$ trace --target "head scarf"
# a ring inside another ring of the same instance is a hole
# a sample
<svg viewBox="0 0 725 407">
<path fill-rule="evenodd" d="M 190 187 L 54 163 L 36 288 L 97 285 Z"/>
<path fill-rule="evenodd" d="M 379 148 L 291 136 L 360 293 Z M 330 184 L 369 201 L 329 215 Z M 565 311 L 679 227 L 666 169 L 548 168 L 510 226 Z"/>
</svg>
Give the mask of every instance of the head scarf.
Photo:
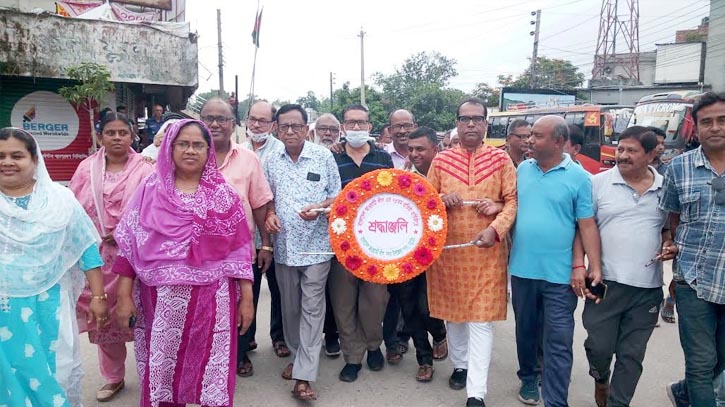
<svg viewBox="0 0 725 407">
<path fill-rule="evenodd" d="M 55 285 L 70 268 L 76 265 L 84 252 L 94 244 L 100 242 L 100 238 L 92 222 L 69 189 L 52 181 L 46 167 L 39 145 L 35 139 L 37 150 L 37 163 L 34 176 L 36 182 L 26 210 L 18 206 L 4 195 L 0 194 L 0 296 L 25 297 L 40 294 Z"/>
<path fill-rule="evenodd" d="M 249 275 L 251 269 L 252 241 L 241 202 L 237 193 L 224 179 L 218 170 L 212 142 L 210 136 L 207 162 L 202 171 L 197 191 L 190 200 L 183 200 L 175 185 L 175 165 L 173 161 L 173 144 L 183 128 L 191 124 L 199 125 L 210 135 L 208 128 L 200 121 L 185 119 L 171 125 L 167 131 L 161 146 L 156 169 L 137 190 L 127 207 L 114 235 L 121 255 L 127 259 L 140 279 L 147 285 L 197 285 L 208 284 L 225 277 L 238 278 Z"/>
</svg>

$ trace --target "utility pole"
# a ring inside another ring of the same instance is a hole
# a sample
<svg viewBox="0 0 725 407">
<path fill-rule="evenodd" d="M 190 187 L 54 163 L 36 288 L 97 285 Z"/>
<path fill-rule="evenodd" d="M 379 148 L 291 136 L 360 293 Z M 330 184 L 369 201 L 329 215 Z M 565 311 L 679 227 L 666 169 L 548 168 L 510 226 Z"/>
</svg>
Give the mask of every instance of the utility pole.
<svg viewBox="0 0 725 407">
<path fill-rule="evenodd" d="M 364 63 L 364 39 L 365 33 L 361 27 L 360 33 L 359 35 L 361 43 L 361 91 L 361 102 L 360 102 L 362 106 L 366 106 L 365 97 L 365 86 Z"/>
<path fill-rule="evenodd" d="M 541 10 L 531 11 L 531 16 L 536 16 L 536 20 L 531 22 L 532 25 L 535 25 L 535 29 L 529 34 L 534 36 L 533 51 L 531 62 L 530 73 L 530 78 L 529 87 L 535 87 L 536 79 L 536 68 L 538 48 L 540 26 Z"/>
<path fill-rule="evenodd" d="M 333 72 L 330 72 L 330 110 L 332 111 L 334 104 L 334 100 L 333 85 L 334 77 Z"/>
<path fill-rule="evenodd" d="M 219 85 L 218 96 L 222 97 L 224 90 L 223 67 L 223 57 L 222 44 L 221 21 L 221 10 L 217 8 L 217 16 L 218 38 L 218 57 L 219 79 Z"/>
</svg>

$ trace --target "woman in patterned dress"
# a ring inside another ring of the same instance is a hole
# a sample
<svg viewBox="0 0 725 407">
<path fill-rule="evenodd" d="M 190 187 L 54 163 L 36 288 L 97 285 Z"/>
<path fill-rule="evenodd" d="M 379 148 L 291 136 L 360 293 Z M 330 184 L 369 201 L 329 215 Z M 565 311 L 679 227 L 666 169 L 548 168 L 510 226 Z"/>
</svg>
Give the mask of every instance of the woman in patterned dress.
<svg viewBox="0 0 725 407">
<path fill-rule="evenodd" d="M 252 289 L 253 275 L 251 263 L 253 243 L 239 196 L 218 171 L 210 131 L 201 121 L 182 120 L 170 126 L 162 143 L 155 171 L 138 189 L 129 203 L 114 234 L 120 252 L 112 270 L 120 275 L 116 316 L 118 323 L 134 326 L 137 367 L 141 386 L 140 406 L 175 406 L 194 403 L 204 406 L 231 406 L 233 402 L 238 326 L 244 333 L 252 320 Z"/>
<path fill-rule="evenodd" d="M 116 295 L 118 276 L 111 271 L 117 255 L 118 249 L 113 237 L 113 232 L 121 217 L 123 210 L 137 188 L 148 175 L 153 172 L 153 167 L 130 147 L 135 136 L 130 122 L 126 116 L 120 113 L 109 112 L 102 119 L 99 126 L 99 141 L 102 146 L 98 151 L 81 162 L 70 182 L 70 188 L 94 224 L 102 239 L 100 254 L 104 262 L 102 269 L 109 312 L 113 312 L 116 302 Z M 96 400 L 101 401 L 109 401 L 124 387 L 126 348 L 126 342 L 133 340 L 133 334 L 125 327 L 111 323 L 101 330 L 94 324 L 86 324 L 85 321 L 91 299 L 91 291 L 87 286 L 79 300 L 77 308 L 80 333 L 87 332 L 90 342 L 98 346 L 98 364 L 105 383 L 96 393 Z"/>
<path fill-rule="evenodd" d="M 90 284 L 91 294 L 88 317 L 102 327 L 108 317 L 98 245 L 100 238 L 88 216 L 68 189 L 51 181 L 38 145 L 30 134 L 21 129 L 5 128 L 0 131 L 0 406 L 43 406 L 64 407 L 81 405 L 81 368 L 79 339 L 75 307 L 86 278 Z"/>
</svg>

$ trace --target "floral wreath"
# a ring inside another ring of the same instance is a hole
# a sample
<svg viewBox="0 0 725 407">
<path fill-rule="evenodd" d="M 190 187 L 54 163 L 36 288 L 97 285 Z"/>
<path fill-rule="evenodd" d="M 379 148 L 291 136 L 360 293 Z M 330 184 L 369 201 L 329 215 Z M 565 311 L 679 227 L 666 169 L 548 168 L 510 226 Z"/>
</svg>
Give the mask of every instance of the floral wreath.
<svg viewBox="0 0 725 407">
<path fill-rule="evenodd" d="M 384 169 L 367 173 L 350 182 L 337 197 L 331 207 L 329 227 L 330 242 L 339 262 L 356 277 L 366 281 L 381 284 L 401 283 L 415 277 L 425 271 L 440 256 L 447 237 L 447 219 L 445 207 L 437 191 L 425 178 L 415 173 L 393 169 Z M 416 247 L 396 259 L 388 260 L 377 259 L 366 254 L 359 244 L 353 228 L 359 207 L 370 199 L 381 193 L 396 194 L 414 202 L 420 212 L 423 223 L 421 230 L 422 235 Z"/>
</svg>

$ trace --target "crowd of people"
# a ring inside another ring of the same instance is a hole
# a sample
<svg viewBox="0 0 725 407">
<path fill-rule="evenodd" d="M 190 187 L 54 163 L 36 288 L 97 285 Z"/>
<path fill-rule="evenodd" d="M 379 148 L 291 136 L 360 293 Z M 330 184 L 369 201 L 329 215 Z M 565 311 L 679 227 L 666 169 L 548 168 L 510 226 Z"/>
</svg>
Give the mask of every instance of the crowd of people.
<svg viewBox="0 0 725 407">
<path fill-rule="evenodd" d="M 0 129 L 0 370 L 5 390 L 0 388 L 0 406 L 80 406 L 80 332 L 98 347 L 98 367 L 105 384 L 96 393 L 96 400 L 109 401 L 124 388 L 126 343 L 133 340 L 142 406 L 232 406 L 236 378 L 255 375 L 248 353 L 257 347 L 255 321 L 261 283 L 265 276 L 271 293 L 270 338 L 277 357 L 292 356 L 280 377 L 292 381 L 292 395 L 299 400 L 315 400 L 321 353 L 345 359 L 339 381 L 356 382 L 365 362 L 371 372 L 401 361 L 411 338 L 418 364 L 415 380 L 428 383 L 434 377 L 434 361 L 450 357 L 453 367 L 448 382 L 452 390 L 466 389 L 466 406 L 485 406 L 494 339 L 492 322 L 506 319 L 509 300 L 514 312 L 520 401 L 526 405 L 566 406 L 573 362 L 574 314 L 579 298 L 586 300 L 582 320 L 588 336 L 584 344 L 597 407 L 629 406 L 641 375 L 646 346 L 660 315 L 672 322 L 663 293 L 663 262 L 674 259 L 671 296 L 676 306 L 681 344 L 685 357 L 685 379 L 666 388 L 674 406 L 712 407 L 725 405 L 725 148 L 725 93 L 705 93 L 691 110 L 701 146 L 665 162 L 660 159 L 664 138 L 654 129 L 634 125 L 619 135 L 615 167 L 591 177 L 575 160 L 581 140 L 561 116 L 544 116 L 534 123 L 518 120 L 509 124 L 506 150 L 485 145 L 487 110 L 482 99 L 468 98 L 457 107 L 455 128 L 439 141 L 435 130 L 418 125 L 411 111 L 393 110 L 379 139 L 374 139 L 367 109 L 359 104 L 346 107 L 340 119 L 331 114 L 320 115 L 311 131 L 306 110 L 293 103 L 276 108 L 263 100 L 252 104 L 246 122 L 248 141 L 240 145 L 231 138 L 236 124 L 232 107 L 221 98 L 205 102 L 199 120 L 182 119 L 146 121 L 157 137 L 147 155 L 134 152 L 135 129 L 124 113 L 107 112 L 98 124 L 100 150 L 81 162 L 67 189 L 51 181 L 37 141 L 24 129 Z M 332 253 L 325 210 L 347 184 L 370 171 L 388 168 L 408 170 L 426 178 L 447 206 L 448 244 L 475 243 L 467 247 L 444 251 L 427 272 L 400 284 L 379 285 L 361 280 L 344 268 Z"/>
</svg>

